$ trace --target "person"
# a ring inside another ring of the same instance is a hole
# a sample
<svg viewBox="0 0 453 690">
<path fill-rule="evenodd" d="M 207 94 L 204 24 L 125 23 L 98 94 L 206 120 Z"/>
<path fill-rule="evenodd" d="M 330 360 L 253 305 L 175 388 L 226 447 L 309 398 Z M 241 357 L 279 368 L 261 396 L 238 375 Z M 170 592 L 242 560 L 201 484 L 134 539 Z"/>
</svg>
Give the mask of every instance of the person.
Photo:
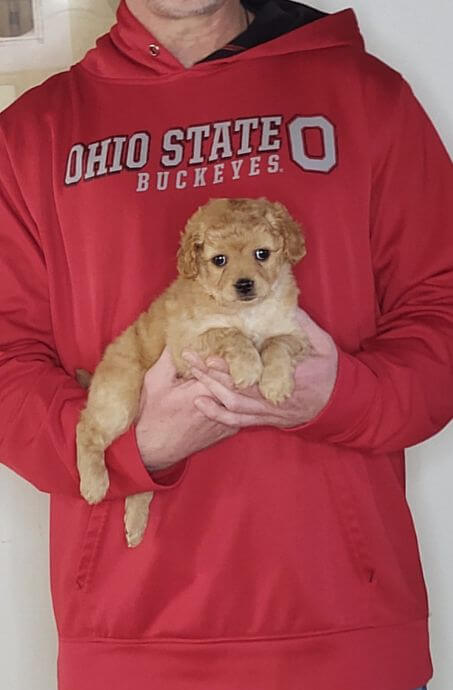
<svg viewBox="0 0 453 690">
<path fill-rule="evenodd" d="M 453 416 L 453 326 L 452 165 L 434 127 L 402 75 L 367 52 L 352 8 L 331 14 L 285 0 L 121 0 L 116 24 L 78 64 L 26 93 L 0 116 L 1 350 L 1 461 L 50 496 L 51 589 L 59 637 L 58 676 L 60 690 L 148 690 L 282 690 L 403 690 L 422 687 L 432 676 L 427 619 L 428 603 L 416 536 L 405 494 L 404 449 L 438 432 Z M 181 383 L 166 350 L 146 375 L 137 422 L 105 453 L 111 483 L 105 500 L 91 507 L 80 497 L 74 431 L 87 394 L 74 378 L 77 367 L 93 371 L 105 347 L 176 277 L 176 250 L 187 217 L 210 197 L 260 197 L 283 202 L 304 229 L 308 255 L 294 268 L 300 291 L 299 321 L 311 341 L 312 351 L 296 368 L 294 396 L 278 407 L 265 403 L 257 389 L 235 390 L 223 359 L 200 360 L 188 352 L 194 379 Z M 128 550 L 123 533 L 124 497 L 143 491 L 155 492 L 143 544 Z"/>
</svg>

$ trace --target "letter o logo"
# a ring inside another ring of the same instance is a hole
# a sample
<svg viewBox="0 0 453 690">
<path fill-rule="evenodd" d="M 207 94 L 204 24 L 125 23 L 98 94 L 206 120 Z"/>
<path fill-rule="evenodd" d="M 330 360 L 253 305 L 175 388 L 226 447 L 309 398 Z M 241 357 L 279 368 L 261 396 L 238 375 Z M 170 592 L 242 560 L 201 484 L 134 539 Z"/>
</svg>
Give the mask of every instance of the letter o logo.
<svg viewBox="0 0 453 690">
<path fill-rule="evenodd" d="M 335 136 L 335 129 L 332 123 L 328 119 L 323 116 L 313 116 L 309 117 L 297 116 L 288 124 L 288 128 L 291 157 L 294 162 L 305 171 L 328 173 L 337 165 L 337 156 Z M 310 157 L 306 150 L 306 144 L 304 138 L 304 130 L 308 128 L 315 128 L 320 129 L 323 141 L 324 155 L 321 157 Z"/>
</svg>

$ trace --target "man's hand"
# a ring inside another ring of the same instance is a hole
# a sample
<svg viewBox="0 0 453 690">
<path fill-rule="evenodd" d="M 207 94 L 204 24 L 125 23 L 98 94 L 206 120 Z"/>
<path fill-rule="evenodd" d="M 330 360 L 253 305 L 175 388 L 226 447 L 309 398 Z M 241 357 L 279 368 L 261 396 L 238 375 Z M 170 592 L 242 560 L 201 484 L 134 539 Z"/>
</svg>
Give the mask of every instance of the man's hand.
<svg viewBox="0 0 453 690">
<path fill-rule="evenodd" d="M 194 399 L 195 406 L 209 419 L 220 424 L 229 425 L 235 428 L 240 427 L 267 425 L 287 428 L 301 425 L 310 421 L 326 406 L 334 387 L 337 373 L 338 353 L 333 339 L 310 318 L 306 312 L 298 309 L 297 320 L 310 341 L 311 351 L 297 366 L 295 372 L 295 388 L 291 397 L 280 405 L 274 405 L 263 398 L 257 386 L 241 391 L 237 390 L 228 372 L 228 366 L 224 360 L 219 358 L 208 358 L 206 367 L 200 358 L 192 352 L 186 354 L 186 358 L 192 365 L 192 374 L 216 397 L 201 396 Z"/>
<path fill-rule="evenodd" d="M 166 347 L 159 359 L 146 373 L 141 396 L 140 409 L 136 424 L 136 437 L 139 450 L 145 465 L 150 470 L 163 469 L 196 452 L 238 432 L 237 426 L 211 420 L 194 405 L 194 400 L 202 396 L 204 400 L 210 400 L 212 395 L 206 387 L 195 379 L 185 381 L 176 378 L 176 370 Z"/>
</svg>

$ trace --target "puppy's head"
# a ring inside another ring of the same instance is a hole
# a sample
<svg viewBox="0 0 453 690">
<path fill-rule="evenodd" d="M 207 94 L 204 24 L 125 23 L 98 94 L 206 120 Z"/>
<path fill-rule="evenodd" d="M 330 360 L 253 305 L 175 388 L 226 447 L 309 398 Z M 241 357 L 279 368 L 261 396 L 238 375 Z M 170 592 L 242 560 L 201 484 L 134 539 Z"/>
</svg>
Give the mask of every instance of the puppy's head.
<svg viewBox="0 0 453 690">
<path fill-rule="evenodd" d="M 296 263 L 306 254 L 301 228 L 280 202 L 271 202 L 264 198 L 256 199 L 214 199 L 198 209 L 187 222 L 178 254 L 178 269 L 181 276 L 199 281 L 205 290 L 221 304 L 237 302 L 255 302 L 267 296 L 276 284 L 284 266 Z"/>
</svg>

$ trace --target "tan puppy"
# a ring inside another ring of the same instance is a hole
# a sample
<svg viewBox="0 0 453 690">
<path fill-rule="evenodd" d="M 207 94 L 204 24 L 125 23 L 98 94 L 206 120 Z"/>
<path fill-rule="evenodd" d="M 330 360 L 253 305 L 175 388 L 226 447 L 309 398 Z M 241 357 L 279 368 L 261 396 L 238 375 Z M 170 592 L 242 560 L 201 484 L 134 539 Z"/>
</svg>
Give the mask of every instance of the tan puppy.
<svg viewBox="0 0 453 690">
<path fill-rule="evenodd" d="M 142 384 L 146 372 L 157 360 L 167 344 L 180 376 L 190 376 L 190 365 L 180 356 L 184 349 L 195 351 L 204 359 L 211 355 L 223 357 L 229 365 L 231 375 L 237 387 L 244 388 L 257 383 L 263 396 L 276 405 L 290 396 L 294 386 L 293 375 L 295 364 L 303 355 L 308 343 L 295 320 L 298 290 L 290 267 L 305 255 L 305 243 L 300 228 L 282 204 L 262 199 L 214 199 L 198 209 L 187 223 L 178 253 L 178 277 L 137 320 L 108 346 L 92 377 L 87 402 L 77 427 L 77 465 L 81 480 L 80 493 L 91 504 L 101 501 L 108 490 L 109 479 L 104 460 L 104 450 L 133 423 L 138 413 Z M 149 506 L 153 492 L 132 495 L 126 499 L 125 514 L 126 539 L 129 546 L 135 546 L 141 541 L 148 519 Z"/>
</svg>

